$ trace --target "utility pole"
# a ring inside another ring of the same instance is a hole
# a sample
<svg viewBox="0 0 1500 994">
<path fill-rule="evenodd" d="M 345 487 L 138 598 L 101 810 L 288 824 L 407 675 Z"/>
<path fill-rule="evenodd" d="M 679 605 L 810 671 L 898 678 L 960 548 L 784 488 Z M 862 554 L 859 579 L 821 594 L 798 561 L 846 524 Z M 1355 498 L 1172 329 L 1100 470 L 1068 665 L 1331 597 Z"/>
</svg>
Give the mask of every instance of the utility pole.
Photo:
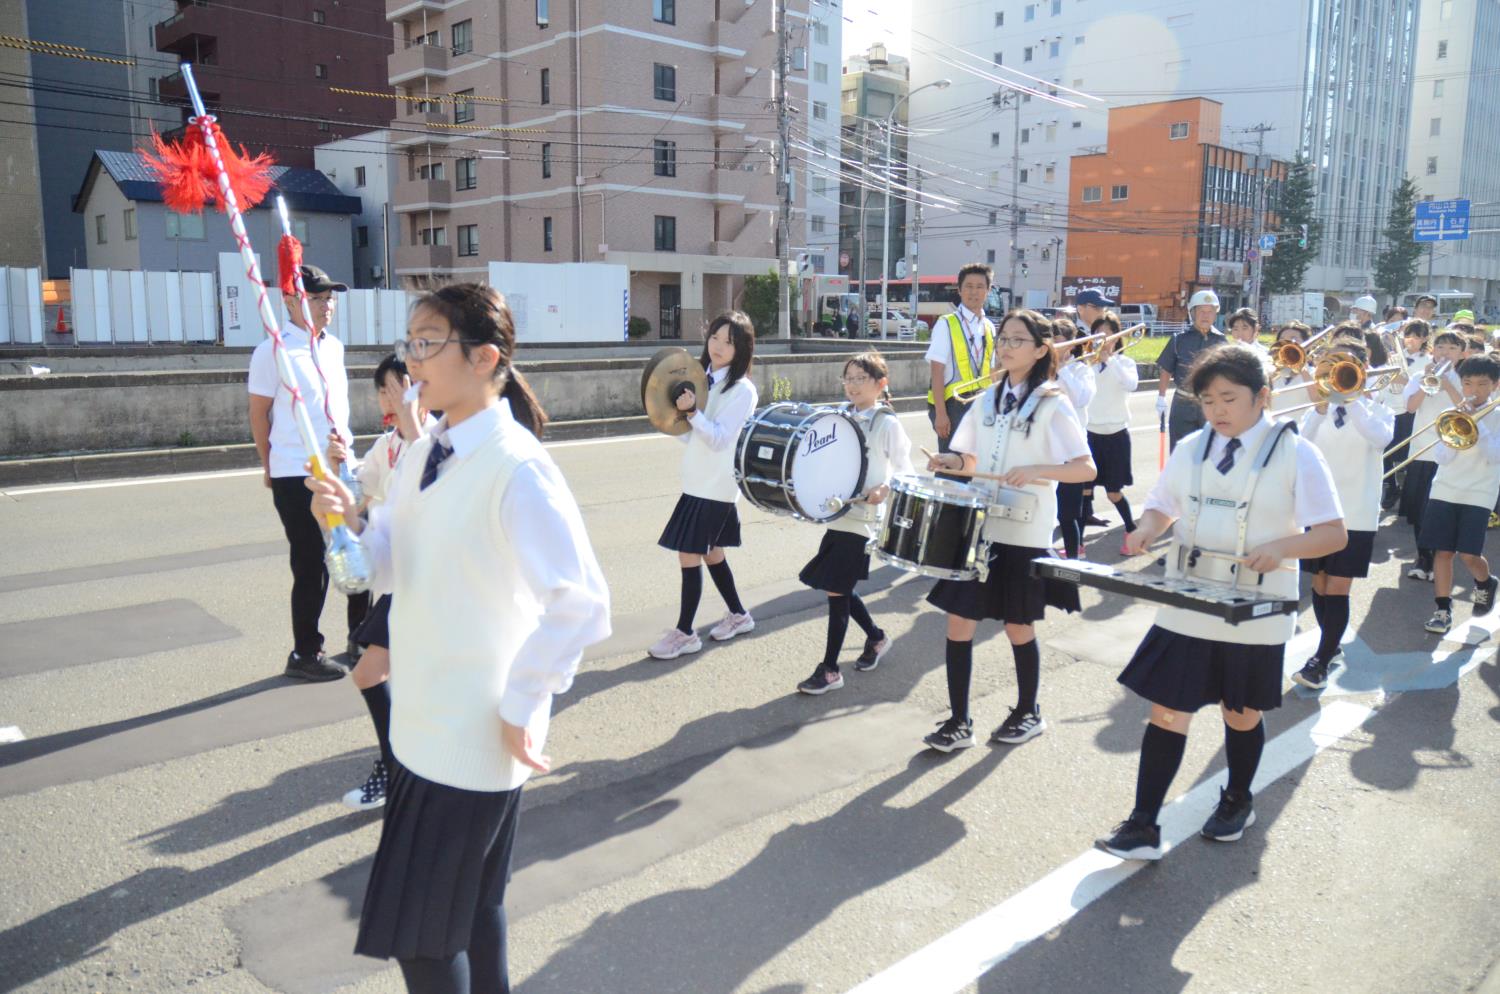
<svg viewBox="0 0 1500 994">
<path fill-rule="evenodd" d="M 777 180 L 780 207 L 777 225 L 776 248 L 778 279 L 778 337 L 789 339 L 791 334 L 788 259 L 790 238 L 791 176 L 789 153 L 789 111 L 787 99 L 787 76 L 789 67 L 787 5 L 786 0 L 777 0 L 776 14 L 777 24 L 777 55 L 775 79 L 775 100 L 777 108 L 778 128 Z"/>
<path fill-rule="evenodd" d="M 1009 276 L 1010 288 L 1010 299 L 1007 310 L 1013 310 L 1017 305 L 1018 287 L 1018 252 L 1020 223 L 1019 216 L 1020 128 L 1020 101 L 1018 91 L 1009 91 L 1005 98 L 1012 104 L 1014 115 L 1010 221 L 1010 272 Z"/>
<path fill-rule="evenodd" d="M 912 207 L 914 214 L 912 224 L 912 249 L 908 269 L 910 281 L 910 301 L 912 309 L 911 315 L 914 327 L 919 316 L 918 312 L 920 301 L 919 280 L 920 236 L 922 224 L 921 169 L 914 170 L 913 180 L 915 192 L 912 202 Z"/>
<path fill-rule="evenodd" d="M 856 317 L 858 332 L 863 335 L 866 308 L 865 301 L 865 277 L 867 262 L 866 227 L 866 209 L 870 192 L 865 185 L 868 172 L 868 159 L 865 130 L 865 120 L 862 116 L 856 123 L 861 168 L 856 187 L 859 193 L 858 229 L 856 235 L 858 242 L 858 266 L 855 274 L 858 312 Z"/>
<path fill-rule="evenodd" d="M 1264 215 L 1268 168 L 1264 154 L 1265 134 L 1276 129 L 1264 122 L 1245 129 L 1245 133 L 1257 133 L 1257 150 L 1254 169 L 1256 175 L 1254 229 L 1252 244 L 1256 255 L 1251 267 L 1250 294 L 1249 305 L 1257 314 L 1261 313 L 1262 281 L 1264 253 L 1260 248 L 1260 240 L 1265 231 Z"/>
</svg>

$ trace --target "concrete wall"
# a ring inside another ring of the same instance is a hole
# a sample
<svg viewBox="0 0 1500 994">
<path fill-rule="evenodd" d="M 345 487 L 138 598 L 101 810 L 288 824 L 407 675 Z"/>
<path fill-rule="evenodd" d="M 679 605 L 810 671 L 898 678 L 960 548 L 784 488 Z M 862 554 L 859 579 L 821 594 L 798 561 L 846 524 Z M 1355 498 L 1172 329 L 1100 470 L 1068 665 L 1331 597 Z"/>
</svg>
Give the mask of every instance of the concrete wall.
<svg viewBox="0 0 1500 994">
<path fill-rule="evenodd" d="M 246 371 L 238 369 L 52 375 L 40 378 L 0 377 L 0 408 L 8 413 L 0 422 L 0 458 L 22 458 L 73 452 L 170 447 L 190 440 L 190 444 L 230 444 L 250 441 L 246 415 Z M 520 364 L 551 418 L 560 421 L 640 416 L 640 377 L 643 361 L 635 358 L 582 361 L 535 361 Z M 775 380 L 793 400 L 822 403 L 844 399 L 838 380 L 850 349 L 835 354 L 766 356 L 756 362 L 752 375 L 764 403 L 769 401 Z M 378 430 L 379 415 L 369 378 L 379 356 L 358 354 L 349 369 L 354 431 L 363 434 Z M 919 351 L 890 356 L 892 392 L 899 397 L 924 394 L 926 366 Z"/>
</svg>

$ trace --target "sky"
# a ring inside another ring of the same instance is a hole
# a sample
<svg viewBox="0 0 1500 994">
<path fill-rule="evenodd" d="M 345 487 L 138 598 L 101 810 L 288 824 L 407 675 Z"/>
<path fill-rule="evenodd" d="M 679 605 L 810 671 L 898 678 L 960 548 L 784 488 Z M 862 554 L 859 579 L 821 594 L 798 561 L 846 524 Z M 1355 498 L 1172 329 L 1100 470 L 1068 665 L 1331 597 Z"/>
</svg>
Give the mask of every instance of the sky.
<svg viewBox="0 0 1500 994">
<path fill-rule="evenodd" d="M 843 8 L 843 57 L 864 52 L 873 42 L 884 41 L 892 54 L 910 56 L 909 33 L 912 0 L 834 0 Z"/>
</svg>

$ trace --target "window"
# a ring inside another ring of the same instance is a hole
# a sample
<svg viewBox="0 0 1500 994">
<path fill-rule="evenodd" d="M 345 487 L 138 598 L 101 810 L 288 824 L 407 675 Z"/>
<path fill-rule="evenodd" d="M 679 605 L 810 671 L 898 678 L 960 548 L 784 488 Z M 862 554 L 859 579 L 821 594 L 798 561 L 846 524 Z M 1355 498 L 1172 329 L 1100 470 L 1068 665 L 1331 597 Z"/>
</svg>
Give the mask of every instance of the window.
<svg viewBox="0 0 1500 994">
<path fill-rule="evenodd" d="M 999 28 L 1004 26 L 1004 11 L 996 11 L 994 17 L 995 22 L 994 27 Z"/>
<path fill-rule="evenodd" d="M 1051 0 L 1051 14 L 1055 16 L 1061 14 L 1062 0 Z"/>
<path fill-rule="evenodd" d="M 1020 131 L 1020 143 L 1025 144 L 1030 142 L 1030 128 L 1022 128 Z"/>
<path fill-rule="evenodd" d="M 309 246 L 310 242 L 308 222 L 305 218 L 292 218 L 292 232 L 294 237 L 305 247 Z"/>
<path fill-rule="evenodd" d="M 1085 35 L 1079 35 L 1075 37 L 1074 42 L 1075 46 L 1082 46 L 1085 42 Z"/>
<path fill-rule="evenodd" d="M 993 248 L 986 250 L 986 263 L 992 265 L 996 263 L 996 252 Z"/>
<path fill-rule="evenodd" d="M 675 0 L 653 0 L 653 19 L 659 22 L 671 24 L 675 24 Z"/>
<path fill-rule="evenodd" d="M 823 177 L 813 177 L 810 183 L 810 187 L 813 194 L 826 197 L 827 193 L 827 178 Z"/>
<path fill-rule="evenodd" d="M 1443 21 L 1450 20 L 1452 16 L 1453 0 L 1440 0 L 1439 13 L 1439 19 Z"/>
<path fill-rule="evenodd" d="M 990 138 L 991 147 L 998 147 L 1000 144 L 1000 132 L 996 131 L 991 133 Z"/>
<path fill-rule="evenodd" d="M 101 214 L 95 216 L 96 236 L 96 243 L 102 245 L 107 243 L 107 232 L 106 215 Z"/>
<path fill-rule="evenodd" d="M 458 158 L 455 163 L 455 190 L 471 190 L 477 188 L 477 158 Z"/>
<path fill-rule="evenodd" d="M 1052 40 L 1049 44 L 1049 57 L 1055 58 L 1059 56 L 1060 52 L 1060 42 L 1057 40 Z"/>
<path fill-rule="evenodd" d="M 1435 79 L 1433 82 L 1433 89 L 1432 96 L 1435 98 L 1442 98 L 1444 95 L 1444 79 Z"/>
<path fill-rule="evenodd" d="M 825 219 L 821 216 L 814 215 L 809 220 L 810 232 L 813 234 L 823 234 L 825 231 Z"/>
<path fill-rule="evenodd" d="M 676 141 L 654 140 L 654 175 L 668 177 L 676 177 Z"/>
<path fill-rule="evenodd" d="M 1051 257 L 1051 251 L 1050 247 L 1044 247 L 1040 249 L 1041 261 L 1050 261 Z"/>
<path fill-rule="evenodd" d="M 1170 125 L 1169 134 L 1169 140 L 1175 140 L 1186 139 L 1189 134 L 1189 126 L 1188 122 L 1178 122 Z"/>
<path fill-rule="evenodd" d="M 1029 182 L 1029 170 L 1023 167 L 1019 172 L 1019 183 L 1026 184 Z"/>
<path fill-rule="evenodd" d="M 318 131 L 327 132 L 331 129 L 328 121 L 323 120 L 317 123 Z"/>
<path fill-rule="evenodd" d="M 827 120 L 827 105 L 825 102 L 813 101 L 812 114 L 814 120 Z"/>
<path fill-rule="evenodd" d="M 168 210 L 165 219 L 166 234 L 169 239 L 203 239 L 205 235 L 204 218 L 202 214 L 181 214 Z"/>
<path fill-rule="evenodd" d="M 369 246 L 369 228 L 366 224 L 356 227 L 356 247 L 365 248 Z"/>
<path fill-rule="evenodd" d="M 657 215 L 654 219 L 654 247 L 656 251 L 676 251 L 676 240 L 675 217 Z"/>
<path fill-rule="evenodd" d="M 1079 120 L 1075 120 L 1071 122 L 1071 128 L 1077 130 L 1082 128 L 1082 122 Z"/>
<path fill-rule="evenodd" d="M 539 83 L 540 89 L 540 104 L 545 105 L 550 104 L 550 68 L 544 67 L 540 69 Z"/>
<path fill-rule="evenodd" d="M 994 210 L 988 211 L 988 224 L 992 226 L 996 225 L 998 220 L 998 211 Z"/>
<path fill-rule="evenodd" d="M 998 65 L 1003 65 L 1003 51 L 996 51 L 993 56 L 993 64 Z"/>
<path fill-rule="evenodd" d="M 1023 20 L 1027 22 L 1035 21 L 1037 5 L 1033 3 L 1025 5 L 1023 13 Z"/>
<path fill-rule="evenodd" d="M 1437 44 L 1437 59 L 1446 59 L 1447 57 L 1448 42 L 1445 40 L 1440 40 Z"/>
<path fill-rule="evenodd" d="M 360 187 L 366 186 L 367 177 L 366 176 L 366 167 L 362 166 L 356 166 L 354 170 L 355 186 Z"/>
<path fill-rule="evenodd" d="M 549 0 L 536 0 L 536 22 L 538 26 L 544 28 L 548 26 L 550 22 L 550 4 Z"/>
<path fill-rule="evenodd" d="M 1018 220 L 1019 224 L 1024 225 L 1028 223 L 1028 212 L 1025 208 L 1018 211 Z"/>
<path fill-rule="evenodd" d="M 1056 141 L 1056 122 L 1047 124 L 1045 132 L 1045 137 L 1047 141 Z"/>
<path fill-rule="evenodd" d="M 813 78 L 815 83 L 828 83 L 828 64 L 815 61 L 813 68 Z"/>
<path fill-rule="evenodd" d="M 314 9 L 311 14 L 312 23 L 317 24 L 326 24 L 326 15 L 324 11 L 319 9 Z"/>
<path fill-rule="evenodd" d="M 1049 163 L 1044 169 L 1044 182 L 1055 182 L 1055 166 Z"/>
<path fill-rule="evenodd" d="M 472 20 L 464 20 L 453 25 L 451 29 L 451 50 L 453 55 L 466 54 L 472 52 Z"/>
<path fill-rule="evenodd" d="M 318 63 L 314 63 L 314 76 L 318 79 L 328 79 L 328 72 L 326 64 Z"/>
<path fill-rule="evenodd" d="M 1430 124 L 1429 137 L 1441 137 L 1441 117 L 1435 117 L 1430 120 Z"/>
<path fill-rule="evenodd" d="M 1111 190 L 1111 201 L 1122 201 L 1128 199 L 1128 185 L 1112 185 Z"/>
<path fill-rule="evenodd" d="M 453 92 L 454 105 L 454 123 L 468 123 L 474 121 L 474 107 L 471 98 L 475 92 L 472 88 L 467 90 Z"/>
<path fill-rule="evenodd" d="M 1435 175 L 1438 170 L 1438 159 L 1434 156 L 1426 158 L 1426 175 Z"/>
<path fill-rule="evenodd" d="M 441 161 L 434 163 L 420 165 L 417 170 L 417 178 L 421 180 L 441 180 L 445 178 L 445 164 Z"/>
<path fill-rule="evenodd" d="M 999 188 L 1001 179 L 999 170 L 993 170 L 989 173 L 988 184 L 990 188 L 995 189 Z"/>
<path fill-rule="evenodd" d="M 653 67 L 653 78 L 654 98 L 659 100 L 676 101 L 676 72 L 675 67 L 657 63 Z"/>
<path fill-rule="evenodd" d="M 815 43 L 823 45 L 829 45 L 830 37 L 828 26 L 825 22 L 814 22 L 813 31 Z"/>
<path fill-rule="evenodd" d="M 1026 260 L 1026 250 L 1023 248 L 1017 248 L 1015 251 L 1015 257 L 1018 262 Z"/>
<path fill-rule="evenodd" d="M 552 174 L 552 143 L 548 142 L 541 144 L 541 172 L 542 178 L 551 178 Z"/>
<path fill-rule="evenodd" d="M 446 231 L 445 227 L 418 229 L 418 243 L 424 246 L 443 246 L 447 244 Z"/>
<path fill-rule="evenodd" d="M 1034 51 L 1033 46 L 1026 46 L 1023 50 L 1023 62 L 1029 62 L 1033 61 L 1033 55 Z"/>
<path fill-rule="evenodd" d="M 123 216 L 123 234 L 126 241 L 136 240 L 137 236 L 136 223 L 136 216 L 134 208 L 124 209 Z"/>
<path fill-rule="evenodd" d="M 1082 188 L 1082 203 L 1096 203 L 1102 201 L 1102 187 L 1098 186 L 1086 186 Z"/>
<path fill-rule="evenodd" d="M 479 243 L 478 230 L 477 224 L 457 225 L 457 255 L 462 256 L 477 256 Z"/>
<path fill-rule="evenodd" d="M 543 252 L 552 252 L 554 248 L 553 225 L 553 218 L 549 216 L 543 218 Z"/>
</svg>

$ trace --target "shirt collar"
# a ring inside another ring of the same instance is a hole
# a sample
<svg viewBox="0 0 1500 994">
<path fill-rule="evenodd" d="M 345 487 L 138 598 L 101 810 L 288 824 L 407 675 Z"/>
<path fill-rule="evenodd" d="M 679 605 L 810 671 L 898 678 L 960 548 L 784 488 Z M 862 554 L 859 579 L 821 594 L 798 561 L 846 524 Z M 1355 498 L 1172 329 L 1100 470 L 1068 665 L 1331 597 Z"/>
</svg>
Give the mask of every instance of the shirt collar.
<svg viewBox="0 0 1500 994">
<path fill-rule="evenodd" d="M 957 312 L 960 316 L 960 320 L 966 325 L 973 323 L 977 323 L 981 321 L 981 317 L 968 310 L 964 304 L 957 305 Z"/>
<path fill-rule="evenodd" d="M 1269 416 L 1263 412 L 1261 419 L 1238 437 L 1241 444 L 1240 450 L 1254 452 L 1258 450 L 1266 434 L 1273 424 Z M 1215 449 L 1220 450 L 1228 444 L 1228 438 L 1215 432 Z"/>
<path fill-rule="evenodd" d="M 716 370 L 711 370 L 707 372 L 707 377 L 710 388 L 716 386 L 727 376 L 730 367 L 726 366 Z"/>
<path fill-rule="evenodd" d="M 462 459 L 477 449 L 484 439 L 493 433 L 497 426 L 506 421 L 513 420 L 508 401 L 502 398 L 498 398 L 487 407 L 456 425 L 449 426 L 446 416 L 435 426 L 435 438 L 437 442 L 451 447 L 455 456 Z"/>
</svg>

